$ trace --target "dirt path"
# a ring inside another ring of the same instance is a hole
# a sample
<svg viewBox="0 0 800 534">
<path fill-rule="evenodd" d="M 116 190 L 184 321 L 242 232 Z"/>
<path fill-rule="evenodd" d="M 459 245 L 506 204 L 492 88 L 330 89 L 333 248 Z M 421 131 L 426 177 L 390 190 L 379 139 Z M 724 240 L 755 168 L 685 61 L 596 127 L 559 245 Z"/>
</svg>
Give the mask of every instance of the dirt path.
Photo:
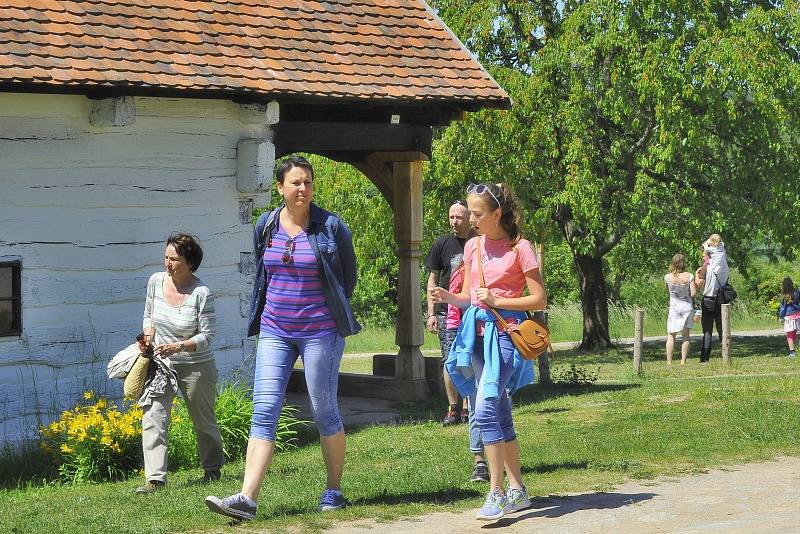
<svg viewBox="0 0 800 534">
<path fill-rule="evenodd" d="M 679 478 L 662 478 L 643 483 L 628 482 L 607 493 L 588 493 L 534 499 L 531 508 L 506 517 L 494 523 L 481 523 L 474 519 L 474 511 L 459 513 L 439 513 L 388 523 L 365 521 L 338 524 L 334 529 L 326 530 L 325 534 L 381 534 L 388 533 L 419 534 L 440 533 L 455 534 L 496 531 L 506 533 L 600 533 L 604 534 L 649 533 L 800 533 L 800 459 L 783 457 L 770 462 L 742 465 Z"/>
</svg>

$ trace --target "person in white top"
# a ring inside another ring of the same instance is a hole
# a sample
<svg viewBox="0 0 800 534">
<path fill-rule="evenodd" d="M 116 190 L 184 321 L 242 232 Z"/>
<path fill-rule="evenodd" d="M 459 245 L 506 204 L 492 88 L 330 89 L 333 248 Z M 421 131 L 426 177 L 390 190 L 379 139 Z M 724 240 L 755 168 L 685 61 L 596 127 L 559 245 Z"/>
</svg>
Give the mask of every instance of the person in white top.
<svg viewBox="0 0 800 534">
<path fill-rule="evenodd" d="M 670 296 L 667 330 L 666 350 L 667 364 L 671 366 L 675 342 L 678 332 L 682 333 L 681 350 L 681 365 L 685 364 L 689 350 L 689 338 L 690 330 L 693 324 L 694 312 L 693 300 L 696 293 L 696 287 L 694 283 L 694 276 L 686 270 L 687 263 L 685 254 L 675 254 L 670 262 L 669 270 L 664 279 L 666 289 Z"/>
<path fill-rule="evenodd" d="M 697 290 L 703 289 L 702 305 L 701 303 L 703 339 L 700 363 L 707 363 L 710 358 L 713 330 L 715 323 L 720 341 L 722 340 L 721 308 L 720 289 L 727 283 L 729 274 L 727 259 L 727 251 L 719 235 L 714 233 L 702 245 L 702 251 L 704 263 L 695 273 L 695 283 Z"/>
<path fill-rule="evenodd" d="M 708 258 L 708 267 L 721 282 L 721 286 L 727 282 L 729 275 L 729 269 L 727 259 L 727 252 L 719 234 L 714 233 L 710 235 L 708 239 L 702 244 L 704 250 Z"/>
</svg>

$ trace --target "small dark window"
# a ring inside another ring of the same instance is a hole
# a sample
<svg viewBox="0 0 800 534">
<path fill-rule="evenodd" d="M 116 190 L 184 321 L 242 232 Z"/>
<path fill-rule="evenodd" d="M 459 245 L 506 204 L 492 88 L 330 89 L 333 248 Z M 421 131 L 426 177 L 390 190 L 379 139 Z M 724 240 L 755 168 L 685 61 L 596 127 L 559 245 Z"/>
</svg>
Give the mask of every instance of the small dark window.
<svg viewBox="0 0 800 534">
<path fill-rule="evenodd" d="M 21 326 L 22 320 L 21 291 L 21 263 L 19 260 L 7 261 L 0 260 L 0 336 L 5 336 L 20 335 L 22 330 Z"/>
</svg>

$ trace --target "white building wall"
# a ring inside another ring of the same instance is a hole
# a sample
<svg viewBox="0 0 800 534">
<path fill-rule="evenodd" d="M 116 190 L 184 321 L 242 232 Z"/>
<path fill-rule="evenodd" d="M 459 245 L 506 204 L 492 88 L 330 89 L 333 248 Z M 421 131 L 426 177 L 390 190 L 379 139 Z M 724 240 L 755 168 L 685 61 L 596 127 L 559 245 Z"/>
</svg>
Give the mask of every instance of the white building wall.
<svg viewBox="0 0 800 534">
<path fill-rule="evenodd" d="M 241 112 L 240 106 L 229 101 L 147 98 L 135 98 L 135 123 L 121 127 L 95 127 L 89 122 L 92 101 L 82 96 L 0 94 L 0 255 L 22 258 L 23 336 L 0 337 L 0 443 L 30 436 L 38 423 L 48 422 L 79 399 L 83 390 L 91 388 L 114 397 L 121 395 L 121 382 L 106 380 L 105 365 L 111 355 L 131 342 L 140 329 L 146 282 L 151 273 L 163 269 L 164 240 L 171 231 L 187 231 L 199 237 L 206 257 L 197 273 L 216 296 L 218 330 L 213 345 L 222 376 L 239 366 L 250 347 L 243 340 L 252 275 L 241 272 L 240 261 L 251 261 L 252 241 L 251 207 L 268 201 L 268 192 L 239 193 L 236 180 L 237 143 L 242 139 L 269 138 L 269 126 Z"/>
</svg>

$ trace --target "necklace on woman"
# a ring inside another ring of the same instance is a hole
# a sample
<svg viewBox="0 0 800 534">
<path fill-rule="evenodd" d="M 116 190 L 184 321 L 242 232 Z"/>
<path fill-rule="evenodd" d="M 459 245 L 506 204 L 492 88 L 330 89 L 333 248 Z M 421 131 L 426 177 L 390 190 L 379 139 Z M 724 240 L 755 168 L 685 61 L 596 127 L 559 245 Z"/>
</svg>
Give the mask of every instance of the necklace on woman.
<svg viewBox="0 0 800 534">
<path fill-rule="evenodd" d="M 175 303 L 175 297 L 180 296 L 180 300 L 174 304 L 168 301 L 169 304 L 178 308 L 178 313 L 181 313 L 182 306 L 185 304 L 187 298 L 194 286 L 194 280 L 190 279 L 185 283 L 178 285 L 170 275 L 169 280 L 173 289 L 171 297 Z"/>
</svg>

